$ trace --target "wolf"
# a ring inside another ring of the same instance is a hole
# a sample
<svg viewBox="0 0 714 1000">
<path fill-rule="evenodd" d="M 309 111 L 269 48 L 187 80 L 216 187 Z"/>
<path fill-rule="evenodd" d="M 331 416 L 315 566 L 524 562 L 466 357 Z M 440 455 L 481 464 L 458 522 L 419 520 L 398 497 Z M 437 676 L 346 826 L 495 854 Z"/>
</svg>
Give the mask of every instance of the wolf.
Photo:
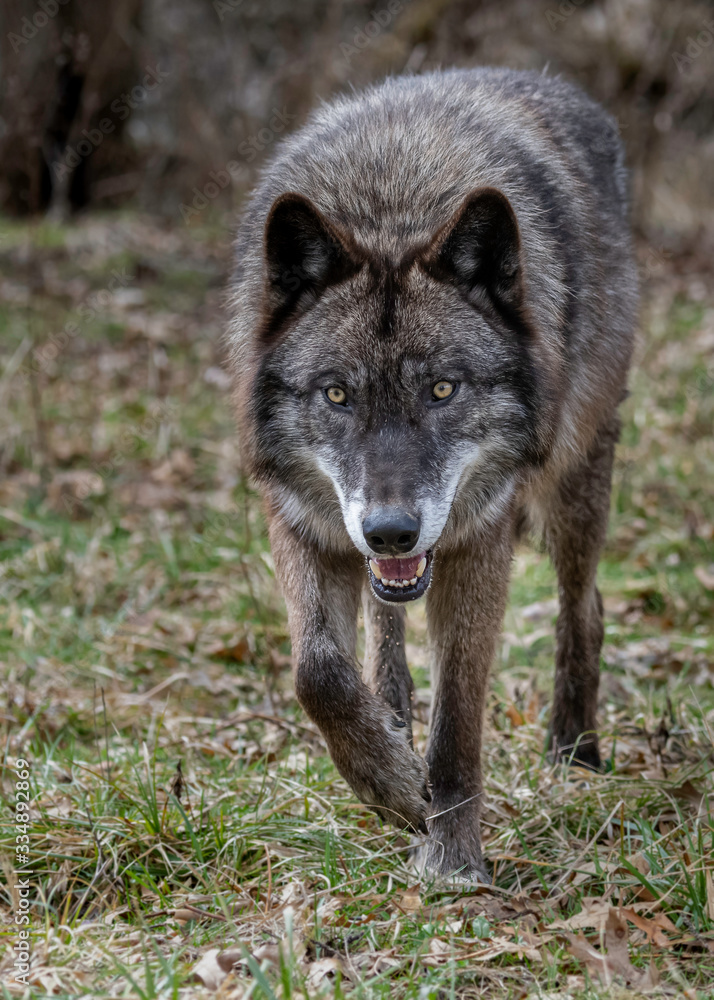
<svg viewBox="0 0 714 1000">
<path fill-rule="evenodd" d="M 229 319 L 229 356 L 244 458 L 264 497 L 275 571 L 287 603 L 297 699 L 320 730 L 335 764 L 361 801 L 400 826 L 426 834 L 424 865 L 439 875 L 489 882 L 480 839 L 482 722 L 489 670 L 504 615 L 514 543 L 527 530 L 542 536 L 558 573 L 559 611 L 550 743 L 553 757 L 599 768 L 596 713 L 603 610 L 595 576 L 607 525 L 618 406 L 624 397 L 637 313 L 637 285 L 628 214 L 628 177 L 614 119 L 580 90 L 558 77 L 484 67 L 398 77 L 321 107 L 273 156 L 243 213 L 237 234 Z M 433 658 L 433 705 L 425 760 L 414 751 L 411 722 L 412 682 L 405 657 L 404 604 L 424 597 Z M 362 600 L 366 635 L 363 669 L 358 664 L 355 639 Z"/>
</svg>

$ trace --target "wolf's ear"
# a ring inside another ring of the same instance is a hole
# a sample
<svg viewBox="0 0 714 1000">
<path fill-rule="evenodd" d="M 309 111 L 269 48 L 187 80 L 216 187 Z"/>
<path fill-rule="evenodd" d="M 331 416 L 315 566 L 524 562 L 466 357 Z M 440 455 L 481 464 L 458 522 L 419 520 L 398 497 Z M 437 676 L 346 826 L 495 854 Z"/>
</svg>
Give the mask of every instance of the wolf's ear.
<svg viewBox="0 0 714 1000">
<path fill-rule="evenodd" d="M 341 234 L 320 212 L 310 200 L 296 193 L 285 193 L 274 202 L 267 219 L 264 245 L 266 273 L 264 338 L 269 338 L 279 331 L 287 320 L 311 305 L 328 286 L 343 281 L 357 271 L 361 263 L 348 238 Z"/>
<path fill-rule="evenodd" d="M 520 237 L 517 221 L 509 200 L 496 188 L 480 188 L 471 193 L 451 219 L 437 232 L 429 245 L 420 255 L 419 260 L 425 270 L 435 278 L 456 285 L 474 305 L 486 304 L 489 300 L 500 311 L 511 317 L 517 317 L 523 302 L 523 285 L 520 252 Z"/>
</svg>

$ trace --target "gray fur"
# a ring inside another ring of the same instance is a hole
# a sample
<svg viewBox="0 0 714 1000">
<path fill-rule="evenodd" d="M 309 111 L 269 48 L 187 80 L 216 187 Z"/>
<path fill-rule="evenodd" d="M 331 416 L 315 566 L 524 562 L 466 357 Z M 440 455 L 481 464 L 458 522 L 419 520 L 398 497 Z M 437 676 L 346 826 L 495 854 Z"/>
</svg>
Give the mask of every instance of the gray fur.
<svg viewBox="0 0 714 1000">
<path fill-rule="evenodd" d="M 368 614 L 372 630 L 367 685 L 357 677 L 353 648 L 337 634 L 356 609 L 360 587 L 370 602 L 381 598 L 363 560 L 373 554 L 361 528 L 366 514 L 378 508 L 403 508 L 421 519 L 421 536 L 415 551 L 430 551 L 429 620 L 439 663 L 429 752 L 435 813 L 468 799 L 471 803 L 430 824 L 429 867 L 486 878 L 478 832 L 481 716 L 486 679 L 505 600 L 509 561 L 517 526 L 525 521 L 544 532 L 558 571 L 561 595 L 553 739 L 556 753 L 593 728 L 602 616 L 594 575 L 605 529 L 617 407 L 625 392 L 637 303 L 622 150 L 613 119 L 578 90 L 556 77 L 483 68 L 399 78 L 319 109 L 304 128 L 283 143 L 246 208 L 238 235 L 230 331 L 230 355 L 245 456 L 265 495 L 276 562 L 285 587 L 297 660 L 296 686 L 303 705 L 321 727 L 337 765 L 365 801 L 423 830 L 427 799 L 421 762 L 387 719 L 409 721 L 404 658 L 387 631 L 388 614 Z M 428 389 L 439 378 L 459 386 L 449 404 L 436 404 Z M 333 383 L 345 387 L 350 410 L 327 403 L 323 390 Z M 338 615 L 332 604 L 341 574 L 352 597 Z M 592 733 L 578 759 L 597 767 L 597 737 Z"/>
</svg>

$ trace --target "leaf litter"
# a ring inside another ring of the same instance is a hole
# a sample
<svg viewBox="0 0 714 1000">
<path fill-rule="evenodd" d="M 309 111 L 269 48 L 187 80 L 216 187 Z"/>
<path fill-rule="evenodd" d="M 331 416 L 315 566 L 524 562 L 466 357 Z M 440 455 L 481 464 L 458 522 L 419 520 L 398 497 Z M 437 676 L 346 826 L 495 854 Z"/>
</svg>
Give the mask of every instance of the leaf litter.
<svg viewBox="0 0 714 1000">
<path fill-rule="evenodd" d="M 714 707 L 711 574 L 714 509 L 706 486 L 714 471 L 712 395 L 699 390 L 713 307 L 689 302 L 686 279 L 673 275 L 646 288 L 644 368 L 635 373 L 616 470 L 611 540 L 600 570 L 607 626 L 600 714 L 607 771 L 600 775 L 551 767 L 544 753 L 552 677 L 554 581 L 543 555 L 525 549 L 516 556 L 512 599 L 486 717 L 484 839 L 495 885 L 474 887 L 416 881 L 407 840 L 357 803 L 328 760 L 319 734 L 297 709 L 289 676 L 290 651 L 258 502 L 243 480 L 221 358 L 219 300 L 205 284 L 176 279 L 196 253 L 208 283 L 220 284 L 229 252 L 224 238 L 163 230 L 127 217 L 119 227 L 95 220 L 78 224 L 54 258 L 55 276 L 45 288 L 24 296 L 25 259 L 41 265 L 47 250 L 30 228 L 2 253 L 11 281 L 0 290 L 11 323 L 4 364 L 22 347 L 28 308 L 38 329 L 62 328 L 74 307 L 63 288 L 81 280 L 81 299 L 117 254 L 138 261 L 149 245 L 167 264 L 133 295 L 114 296 L 104 314 L 35 375 L 37 394 L 20 374 L 5 383 L 0 493 L 0 666 L 3 682 L 3 796 L 9 801 L 13 775 L 6 762 L 24 754 L 32 761 L 33 944 L 30 981 L 41 995 L 228 997 L 339 994 L 409 997 L 609 996 L 615 990 L 704 997 L 714 981 L 714 845 L 712 829 Z M 423 608 L 411 614 L 407 649 L 416 679 L 415 744 L 423 753 L 429 716 Z M 11 828 L 3 829 L 3 916 L 9 933 L 12 907 Z M 97 263 L 97 278 L 81 273 L 79 250 Z M 0 960 L 5 982 L 13 959 L 9 945 Z"/>
</svg>

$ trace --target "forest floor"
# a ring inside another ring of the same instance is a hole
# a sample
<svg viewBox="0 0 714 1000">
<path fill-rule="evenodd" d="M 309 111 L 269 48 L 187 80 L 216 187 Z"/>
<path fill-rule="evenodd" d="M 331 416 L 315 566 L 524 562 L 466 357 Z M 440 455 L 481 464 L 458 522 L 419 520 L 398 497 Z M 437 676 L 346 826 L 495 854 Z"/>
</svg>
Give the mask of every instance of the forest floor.
<svg viewBox="0 0 714 1000">
<path fill-rule="evenodd" d="M 242 477 L 222 351 L 222 302 L 230 249 L 225 227 L 169 228 L 142 216 L 90 216 L 69 227 L 3 223 L 0 245 L 0 659 L 3 747 L 0 911 L 2 996 L 27 992 L 15 979 L 16 914 L 27 914 L 31 931 L 30 989 L 33 995 L 161 998 L 335 996 L 415 998 L 590 998 L 639 994 L 710 998 L 714 982 L 714 301 L 697 264 L 642 250 L 644 320 L 616 469 L 610 535 L 599 576 L 607 615 L 599 715 L 607 770 L 598 775 L 552 767 L 544 753 L 551 695 L 556 587 L 548 559 L 532 547 L 519 549 L 498 663 L 494 666 L 485 737 L 485 850 L 494 875 L 494 887 L 472 889 L 416 880 L 406 839 L 359 804 L 332 766 L 319 735 L 293 698 L 285 620 L 257 498 Z M 429 690 L 423 607 L 410 608 L 408 654 L 417 687 L 415 741 L 424 750 Z M 22 822 L 25 790 L 31 803 L 26 834 Z M 20 867 L 31 894 L 17 888 Z"/>
</svg>

